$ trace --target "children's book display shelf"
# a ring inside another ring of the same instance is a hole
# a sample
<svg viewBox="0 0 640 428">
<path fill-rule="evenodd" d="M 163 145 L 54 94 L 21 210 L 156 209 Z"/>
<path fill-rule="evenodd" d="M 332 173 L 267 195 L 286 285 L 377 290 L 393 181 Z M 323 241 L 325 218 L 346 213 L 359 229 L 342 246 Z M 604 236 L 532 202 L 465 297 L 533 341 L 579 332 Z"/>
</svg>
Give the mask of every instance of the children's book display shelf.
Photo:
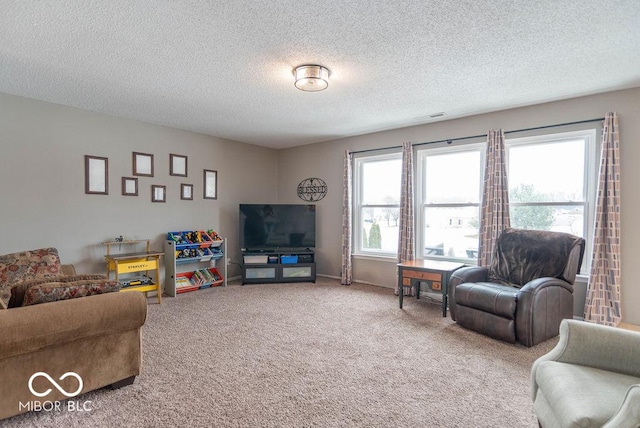
<svg viewBox="0 0 640 428">
<path fill-rule="evenodd" d="M 226 240 L 213 230 L 198 230 L 191 231 L 168 232 L 165 244 L 165 293 L 173 297 L 181 293 L 222 285 L 226 286 L 227 266 L 225 255 L 226 249 Z M 220 267 L 216 265 L 222 260 Z"/>
</svg>

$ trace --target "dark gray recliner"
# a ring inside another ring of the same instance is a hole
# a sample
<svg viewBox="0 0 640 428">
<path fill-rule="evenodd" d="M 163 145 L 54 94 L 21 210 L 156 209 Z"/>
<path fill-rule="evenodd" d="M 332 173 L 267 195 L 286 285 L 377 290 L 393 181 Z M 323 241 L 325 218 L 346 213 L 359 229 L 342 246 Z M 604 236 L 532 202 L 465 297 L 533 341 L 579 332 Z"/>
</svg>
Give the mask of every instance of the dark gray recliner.
<svg viewBox="0 0 640 428">
<path fill-rule="evenodd" d="M 582 263 L 585 244 L 584 239 L 567 233 L 507 228 L 499 236 L 493 253 L 491 267 L 467 267 L 456 270 L 449 281 L 448 294 L 451 318 L 463 327 L 474 330 L 497 339 L 530 347 L 558 335 L 561 321 L 566 318 L 573 318 L 573 284 Z"/>
</svg>

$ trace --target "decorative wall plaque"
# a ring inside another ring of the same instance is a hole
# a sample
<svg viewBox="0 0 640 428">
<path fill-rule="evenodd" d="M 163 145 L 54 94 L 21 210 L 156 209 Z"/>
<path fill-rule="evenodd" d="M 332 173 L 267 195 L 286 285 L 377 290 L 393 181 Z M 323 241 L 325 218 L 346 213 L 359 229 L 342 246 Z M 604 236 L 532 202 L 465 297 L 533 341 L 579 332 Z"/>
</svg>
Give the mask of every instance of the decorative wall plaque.
<svg viewBox="0 0 640 428">
<path fill-rule="evenodd" d="M 308 178 L 301 181 L 297 187 L 297 191 L 298 197 L 305 201 L 310 202 L 314 202 L 318 201 L 322 199 L 326 196 L 327 192 L 327 185 L 322 179 L 318 178 Z"/>
</svg>

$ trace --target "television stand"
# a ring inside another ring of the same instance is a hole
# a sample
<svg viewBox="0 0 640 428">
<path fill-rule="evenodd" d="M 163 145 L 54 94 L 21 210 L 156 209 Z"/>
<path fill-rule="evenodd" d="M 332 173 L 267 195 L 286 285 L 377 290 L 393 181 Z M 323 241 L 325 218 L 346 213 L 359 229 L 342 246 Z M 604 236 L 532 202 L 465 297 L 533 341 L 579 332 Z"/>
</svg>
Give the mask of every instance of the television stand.
<svg viewBox="0 0 640 428">
<path fill-rule="evenodd" d="M 243 251 L 241 268 L 242 272 L 242 277 L 241 284 L 292 282 L 316 282 L 316 275 L 315 254 L 311 249 L 297 250 L 290 249 L 284 250 L 280 249 L 276 250 Z"/>
</svg>

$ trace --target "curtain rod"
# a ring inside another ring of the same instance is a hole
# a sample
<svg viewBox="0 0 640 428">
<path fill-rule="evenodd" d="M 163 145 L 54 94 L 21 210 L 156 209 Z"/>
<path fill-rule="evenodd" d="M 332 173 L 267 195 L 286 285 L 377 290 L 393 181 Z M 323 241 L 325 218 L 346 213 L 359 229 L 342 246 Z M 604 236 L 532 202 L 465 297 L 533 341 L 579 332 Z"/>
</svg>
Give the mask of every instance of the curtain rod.
<svg viewBox="0 0 640 428">
<path fill-rule="evenodd" d="M 602 121 L 606 118 L 603 117 L 601 118 L 597 118 L 585 120 L 549 125 L 540 126 L 536 127 L 519 129 L 517 130 L 505 131 L 505 134 L 509 134 L 530 131 L 551 128 L 556 127 L 573 125 L 593 122 Z M 412 146 L 430 145 L 431 144 L 444 143 L 451 144 L 456 141 L 486 137 L 488 134 L 480 134 L 478 135 L 470 136 L 424 142 L 412 144 Z M 353 154 L 385 150 L 402 148 L 402 146 L 391 146 L 382 148 L 368 149 L 350 152 Z"/>
</svg>

